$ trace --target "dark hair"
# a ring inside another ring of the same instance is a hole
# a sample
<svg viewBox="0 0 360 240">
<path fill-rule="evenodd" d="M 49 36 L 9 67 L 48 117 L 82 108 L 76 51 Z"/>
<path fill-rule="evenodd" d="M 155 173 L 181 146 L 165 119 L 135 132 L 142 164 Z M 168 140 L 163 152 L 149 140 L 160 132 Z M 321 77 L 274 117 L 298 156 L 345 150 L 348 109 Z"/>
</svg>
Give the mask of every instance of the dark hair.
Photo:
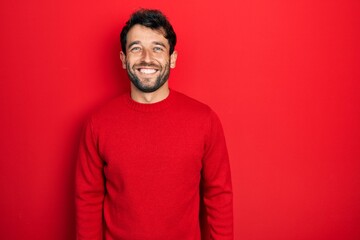
<svg viewBox="0 0 360 240">
<path fill-rule="evenodd" d="M 139 24 L 149 28 L 158 30 L 163 29 L 165 33 L 164 37 L 168 40 L 170 47 L 170 54 L 172 54 L 174 50 L 176 43 L 176 35 L 174 31 L 172 26 L 166 17 L 161 11 L 153 9 L 140 9 L 132 14 L 130 18 L 126 23 L 121 32 L 120 37 L 122 51 L 126 54 L 127 35 L 129 31 L 134 25 Z"/>
</svg>

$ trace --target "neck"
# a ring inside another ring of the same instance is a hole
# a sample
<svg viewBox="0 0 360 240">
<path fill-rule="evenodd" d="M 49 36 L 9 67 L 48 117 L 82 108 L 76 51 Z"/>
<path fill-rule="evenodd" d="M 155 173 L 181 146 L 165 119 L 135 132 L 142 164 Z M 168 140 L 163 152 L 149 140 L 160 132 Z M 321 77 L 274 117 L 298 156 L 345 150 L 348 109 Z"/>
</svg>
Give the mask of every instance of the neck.
<svg viewBox="0 0 360 240">
<path fill-rule="evenodd" d="M 154 103 L 159 102 L 167 98 L 170 92 L 167 81 L 164 85 L 157 90 L 149 93 L 143 92 L 138 89 L 132 84 L 131 85 L 131 97 L 134 101 L 139 103 L 150 104 Z"/>
</svg>

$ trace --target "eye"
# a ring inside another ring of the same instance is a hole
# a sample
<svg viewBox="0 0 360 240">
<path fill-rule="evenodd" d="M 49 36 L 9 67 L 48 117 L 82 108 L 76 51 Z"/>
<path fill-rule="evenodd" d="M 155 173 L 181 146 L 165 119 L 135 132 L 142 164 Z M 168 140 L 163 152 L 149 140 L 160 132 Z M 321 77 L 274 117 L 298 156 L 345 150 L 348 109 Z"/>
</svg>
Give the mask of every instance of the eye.
<svg viewBox="0 0 360 240">
<path fill-rule="evenodd" d="M 136 46 L 134 47 L 133 47 L 129 50 L 132 52 L 137 52 L 141 51 L 141 48 Z"/>
<path fill-rule="evenodd" d="M 163 50 L 163 48 L 159 47 L 155 47 L 153 48 L 154 52 L 162 52 Z"/>
</svg>

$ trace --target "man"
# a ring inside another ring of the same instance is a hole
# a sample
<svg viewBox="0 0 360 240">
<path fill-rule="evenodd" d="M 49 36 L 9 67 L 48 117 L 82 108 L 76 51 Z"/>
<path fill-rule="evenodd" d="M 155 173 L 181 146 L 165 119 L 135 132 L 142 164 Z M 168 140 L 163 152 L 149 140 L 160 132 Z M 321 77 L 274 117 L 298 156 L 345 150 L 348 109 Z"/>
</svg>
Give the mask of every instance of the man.
<svg viewBox="0 0 360 240">
<path fill-rule="evenodd" d="M 142 9 L 133 14 L 122 30 L 121 35 L 122 50 L 120 56 L 123 68 L 126 69 L 131 82 L 131 93 L 123 95 L 112 101 L 92 116 L 85 126 L 76 173 L 77 239 L 171 240 L 201 240 L 199 214 L 201 201 L 204 205 L 205 213 L 210 239 L 233 239 L 232 193 L 229 161 L 222 128 L 218 118 L 209 107 L 169 88 L 168 81 L 170 69 L 175 67 L 177 56 L 175 49 L 176 36 L 171 25 L 163 14 L 157 10 L 146 10 Z"/>
</svg>

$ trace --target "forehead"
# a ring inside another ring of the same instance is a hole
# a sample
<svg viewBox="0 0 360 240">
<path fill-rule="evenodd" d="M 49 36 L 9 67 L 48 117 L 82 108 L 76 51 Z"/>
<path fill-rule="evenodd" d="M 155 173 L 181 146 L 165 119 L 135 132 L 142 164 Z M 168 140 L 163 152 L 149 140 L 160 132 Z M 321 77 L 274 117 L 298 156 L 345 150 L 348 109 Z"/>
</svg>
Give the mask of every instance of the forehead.
<svg viewBox="0 0 360 240">
<path fill-rule="evenodd" d="M 153 29 L 143 26 L 139 24 L 135 24 L 129 31 L 127 35 L 127 46 L 133 42 L 138 41 L 143 44 L 157 42 L 161 42 L 167 46 L 169 46 L 168 40 L 164 37 L 165 33 L 163 29 L 162 28 L 158 29 Z"/>
</svg>

